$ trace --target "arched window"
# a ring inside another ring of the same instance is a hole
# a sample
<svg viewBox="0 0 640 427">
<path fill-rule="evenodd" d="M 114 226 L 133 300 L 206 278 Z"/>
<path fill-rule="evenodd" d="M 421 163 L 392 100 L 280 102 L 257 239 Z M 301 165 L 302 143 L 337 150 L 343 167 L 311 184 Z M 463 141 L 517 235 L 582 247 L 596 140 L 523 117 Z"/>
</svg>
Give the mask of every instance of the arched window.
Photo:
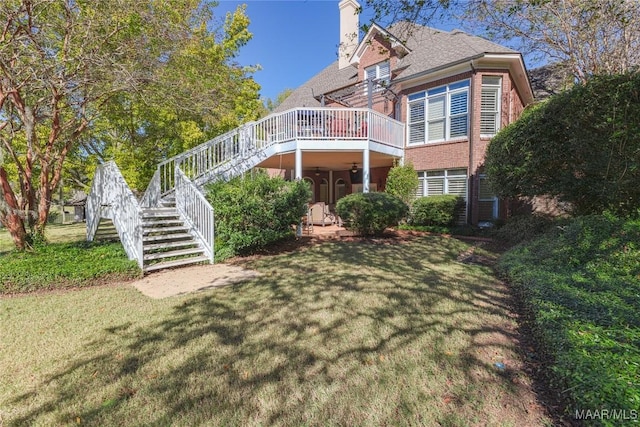
<svg viewBox="0 0 640 427">
<path fill-rule="evenodd" d="M 306 176 L 302 178 L 303 181 L 308 183 L 311 191 L 311 196 L 310 201 L 311 203 L 315 203 L 316 199 L 315 194 L 315 183 L 313 179 L 309 177 Z"/>
<path fill-rule="evenodd" d="M 323 178 L 321 181 L 319 191 L 319 201 L 323 202 L 327 204 L 329 203 L 329 196 L 328 192 L 329 186 L 328 180 Z"/>
<path fill-rule="evenodd" d="M 335 201 L 337 202 L 338 200 L 346 195 L 346 189 L 345 182 L 342 178 L 338 178 L 335 183 Z"/>
</svg>

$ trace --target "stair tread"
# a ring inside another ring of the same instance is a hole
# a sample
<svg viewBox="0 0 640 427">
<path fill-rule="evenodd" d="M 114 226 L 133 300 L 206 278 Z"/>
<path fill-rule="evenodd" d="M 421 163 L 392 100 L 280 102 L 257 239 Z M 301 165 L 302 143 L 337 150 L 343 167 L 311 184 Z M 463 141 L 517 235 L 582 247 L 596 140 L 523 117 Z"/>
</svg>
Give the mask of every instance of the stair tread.
<svg viewBox="0 0 640 427">
<path fill-rule="evenodd" d="M 176 248 L 179 247 L 193 246 L 199 244 L 194 240 L 184 240 L 180 241 L 175 241 L 159 243 L 144 244 L 143 249 L 145 252 L 160 249 Z"/>
<path fill-rule="evenodd" d="M 172 234 L 152 235 L 147 235 L 143 237 L 143 242 L 145 242 L 167 240 L 189 239 L 193 239 L 193 235 L 186 233 L 170 233 Z"/>
<path fill-rule="evenodd" d="M 200 254 L 204 254 L 204 249 L 198 247 L 190 248 L 186 249 L 176 250 L 161 252 L 150 253 L 144 255 L 144 260 L 153 260 L 172 257 L 180 257 L 188 255 Z"/>
<path fill-rule="evenodd" d="M 209 258 L 203 255 L 203 256 L 187 258 L 176 260 L 157 263 L 145 266 L 143 269 L 145 272 L 149 272 L 164 269 L 176 267 L 191 264 L 205 262 L 210 262 Z"/>
<path fill-rule="evenodd" d="M 154 212 L 147 212 L 143 213 L 142 217 L 145 221 L 146 220 L 153 218 L 179 218 L 179 215 L 177 211 L 172 212 L 174 213 Z"/>
<path fill-rule="evenodd" d="M 180 219 L 160 219 L 162 220 L 150 221 L 143 221 L 142 225 L 144 226 L 142 227 L 158 225 L 177 224 L 183 224 L 183 221 Z"/>
<path fill-rule="evenodd" d="M 176 231 L 185 231 L 189 229 L 189 227 L 183 225 L 181 226 L 161 227 L 157 227 L 143 228 L 143 233 L 145 234 L 162 232 L 165 233 L 172 233 Z"/>
</svg>

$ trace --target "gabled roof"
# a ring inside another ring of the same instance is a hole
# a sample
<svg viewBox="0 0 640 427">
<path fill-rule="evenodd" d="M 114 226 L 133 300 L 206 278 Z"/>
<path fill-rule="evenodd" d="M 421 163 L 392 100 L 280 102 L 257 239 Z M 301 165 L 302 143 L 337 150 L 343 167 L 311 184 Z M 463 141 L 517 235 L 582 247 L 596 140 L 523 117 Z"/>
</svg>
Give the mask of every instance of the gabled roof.
<svg viewBox="0 0 640 427">
<path fill-rule="evenodd" d="M 374 22 L 363 39 L 356 48 L 350 60 L 350 64 L 357 66 L 362 55 L 366 50 L 376 35 L 380 34 L 390 42 L 393 49 L 396 49 L 403 54 L 410 52 L 410 50 L 402 40 Z"/>
<path fill-rule="evenodd" d="M 393 42 L 401 44 L 402 48 L 408 50 L 407 54 L 398 61 L 393 73 L 395 82 L 404 80 L 450 66 L 481 57 L 485 55 L 498 55 L 519 56 L 518 52 L 477 36 L 473 36 L 459 30 L 443 31 L 407 22 L 401 22 L 391 26 L 386 30 L 376 25 L 374 34 L 371 29 L 367 34 L 375 35 L 379 33 L 386 37 L 392 37 Z M 320 96 L 325 94 L 357 83 L 358 72 L 356 68 L 350 66 L 339 70 L 337 60 L 292 92 L 290 96 L 276 108 L 274 112 L 279 112 L 298 107 L 320 107 Z M 369 44 L 362 42 L 356 50 L 356 54 L 361 55 Z"/>
</svg>

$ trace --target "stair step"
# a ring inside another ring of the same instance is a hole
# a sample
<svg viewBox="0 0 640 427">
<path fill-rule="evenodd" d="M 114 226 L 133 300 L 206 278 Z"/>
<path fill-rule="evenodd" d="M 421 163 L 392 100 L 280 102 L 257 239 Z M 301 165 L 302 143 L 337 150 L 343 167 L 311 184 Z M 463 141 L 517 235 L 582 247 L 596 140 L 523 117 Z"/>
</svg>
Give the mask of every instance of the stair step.
<svg viewBox="0 0 640 427">
<path fill-rule="evenodd" d="M 210 262 L 209 258 L 203 255 L 198 257 L 185 258 L 176 260 L 157 263 L 148 265 L 143 268 L 144 272 L 149 272 L 154 271 L 181 266 L 198 263 Z"/>
<path fill-rule="evenodd" d="M 143 248 L 145 252 L 152 251 L 160 249 L 166 249 L 191 246 L 197 245 L 197 242 L 193 240 L 182 240 L 180 241 L 176 241 L 160 243 L 145 244 Z"/>
<path fill-rule="evenodd" d="M 149 260 L 153 260 L 165 258 L 176 257 L 183 257 L 189 255 L 199 254 L 203 254 L 204 250 L 198 246 L 194 248 L 184 249 L 180 250 L 176 250 L 161 252 L 157 252 L 143 255 L 145 261 Z"/>
<path fill-rule="evenodd" d="M 159 225 L 167 226 L 172 225 L 182 225 L 183 221 L 180 219 L 157 219 L 159 220 L 151 221 L 143 221 L 142 226 L 144 227 L 142 228 L 149 227 L 153 227 Z"/>
<path fill-rule="evenodd" d="M 177 210 L 173 208 L 153 208 L 149 209 L 143 209 L 143 218 L 148 218 L 169 217 L 179 217 L 179 214 Z"/>
<path fill-rule="evenodd" d="M 174 234 L 152 235 L 148 235 L 143 237 L 143 242 L 159 241 L 166 240 L 190 239 L 194 238 L 191 234 L 185 233 L 172 233 Z"/>
<path fill-rule="evenodd" d="M 158 227 L 144 228 L 143 230 L 143 234 L 148 235 L 146 234 L 155 233 L 165 233 L 170 234 L 179 231 L 186 231 L 190 228 L 189 227 L 183 226 L 176 226 L 172 227 Z"/>
</svg>

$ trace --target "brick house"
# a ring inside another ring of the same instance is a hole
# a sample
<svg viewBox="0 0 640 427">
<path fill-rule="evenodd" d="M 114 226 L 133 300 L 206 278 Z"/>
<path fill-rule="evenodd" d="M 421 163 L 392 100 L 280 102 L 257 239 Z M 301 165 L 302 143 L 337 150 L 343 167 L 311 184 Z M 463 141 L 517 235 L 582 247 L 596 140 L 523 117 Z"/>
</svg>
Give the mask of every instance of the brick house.
<svg viewBox="0 0 640 427">
<path fill-rule="evenodd" d="M 308 179 L 314 191 L 314 198 L 332 204 L 345 194 L 358 191 L 382 191 L 384 187 L 388 170 L 397 161 L 411 162 L 419 174 L 420 184 L 418 195 L 457 194 L 467 201 L 466 222 L 475 224 L 504 217 L 506 206 L 495 198 L 486 184 L 483 172 L 484 155 L 490 139 L 498 130 L 519 117 L 524 107 L 533 101 L 533 94 L 521 53 L 458 30 L 448 32 L 404 22 L 384 28 L 374 23 L 361 40 L 357 39 L 359 28 L 356 0 L 343 0 L 339 3 L 340 19 L 340 43 L 338 59 L 293 92 L 273 113 L 335 110 L 339 109 L 373 111 L 382 116 L 399 121 L 403 125 L 401 150 L 363 150 L 354 144 L 352 151 L 344 148 L 352 142 L 342 139 L 339 150 L 335 143 L 336 130 L 356 129 L 352 119 L 348 125 L 334 120 L 318 144 L 301 147 L 297 153 L 285 153 L 263 162 L 260 166 L 278 169 L 284 177 Z M 360 132 L 372 122 L 359 125 Z"/>
<path fill-rule="evenodd" d="M 93 239 L 102 218 L 111 219 L 128 255 L 146 271 L 205 261 L 214 262 L 214 210 L 202 193 L 203 186 L 213 180 L 227 180 L 245 173 L 256 167 L 268 169 L 289 179 L 307 180 L 313 190 L 313 199 L 331 206 L 348 193 L 384 191 L 389 169 L 398 162 L 411 162 L 420 175 L 419 197 L 441 194 L 459 194 L 466 202 L 464 222 L 478 224 L 505 216 L 506 207 L 488 189 L 483 172 L 484 156 L 490 139 L 500 128 L 517 119 L 525 106 L 534 100 L 522 56 L 517 52 L 460 31 L 447 32 L 402 22 L 385 29 L 375 24 L 360 41 L 356 0 L 342 0 L 339 4 L 341 37 L 338 59 L 296 90 L 273 112 L 260 120 L 248 123 L 160 163 L 143 197 L 137 201 L 114 161 L 97 167 L 86 205 L 87 239 Z"/>
</svg>

